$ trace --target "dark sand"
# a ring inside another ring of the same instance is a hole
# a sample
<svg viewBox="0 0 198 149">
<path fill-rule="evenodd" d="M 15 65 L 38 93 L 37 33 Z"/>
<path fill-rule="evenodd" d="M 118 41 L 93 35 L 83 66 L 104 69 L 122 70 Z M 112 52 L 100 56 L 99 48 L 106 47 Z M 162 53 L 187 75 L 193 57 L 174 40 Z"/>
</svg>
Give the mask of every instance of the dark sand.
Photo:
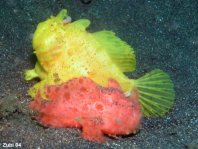
<svg viewBox="0 0 198 149">
<path fill-rule="evenodd" d="M 167 149 L 198 148 L 198 84 L 197 80 L 198 76 L 198 0 L 166 0 L 168 1 L 150 0 L 146 1 L 140 0 L 93 0 L 93 2 L 87 5 L 80 4 L 80 0 L 1 0 L 0 5 L 0 88 L 0 148 L 12 146 L 16 143 L 21 143 L 22 148 L 45 148 L 92 149 L 96 148 L 121 149 Z M 67 8 L 72 19 L 89 18 L 92 23 L 88 31 L 96 31 L 104 29 L 113 30 L 121 38 L 133 46 L 137 57 L 137 71 L 129 76 L 135 78 L 139 77 L 155 68 L 159 68 L 169 73 L 175 85 L 176 95 L 176 101 L 172 111 L 162 118 L 144 118 L 140 131 L 135 135 L 133 135 L 116 139 L 108 138 L 106 144 L 99 144 L 83 140 L 80 135 L 80 130 L 76 129 L 65 129 L 43 128 L 30 118 L 32 114 L 27 107 L 27 105 L 31 99 L 27 94 L 28 88 L 34 84 L 34 80 L 29 82 L 24 81 L 23 70 L 33 68 L 35 61 L 32 51 L 31 39 L 34 31 L 38 23 L 44 20 L 51 15 L 58 13 L 61 8 Z"/>
</svg>

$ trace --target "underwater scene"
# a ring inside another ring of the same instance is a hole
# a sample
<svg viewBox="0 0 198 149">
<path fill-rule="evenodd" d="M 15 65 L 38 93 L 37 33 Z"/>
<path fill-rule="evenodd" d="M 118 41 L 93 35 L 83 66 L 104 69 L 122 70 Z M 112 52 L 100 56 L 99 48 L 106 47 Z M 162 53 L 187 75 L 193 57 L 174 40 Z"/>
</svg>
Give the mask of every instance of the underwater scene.
<svg viewBox="0 0 198 149">
<path fill-rule="evenodd" d="M 33 0 L 0 0 L 0 7 L 0 117 L 0 148 L 30 148 L 43 149 L 47 148 L 82 149 L 198 149 L 198 1 L 194 0 L 170 0 L 164 1 L 150 0 Z"/>
</svg>

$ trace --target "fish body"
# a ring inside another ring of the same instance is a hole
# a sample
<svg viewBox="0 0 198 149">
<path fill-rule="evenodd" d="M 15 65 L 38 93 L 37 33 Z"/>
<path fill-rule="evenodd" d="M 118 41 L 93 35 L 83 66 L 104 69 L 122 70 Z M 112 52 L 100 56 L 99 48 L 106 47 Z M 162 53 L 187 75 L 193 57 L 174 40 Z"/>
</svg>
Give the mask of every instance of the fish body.
<svg viewBox="0 0 198 149">
<path fill-rule="evenodd" d="M 138 99 L 138 93 L 134 94 L 130 97 L 126 97 L 121 90 L 119 84 L 114 80 L 109 80 L 107 87 L 103 87 L 96 84 L 95 82 L 88 78 L 80 77 L 68 81 L 68 82 L 58 85 L 50 85 L 45 87 L 45 91 L 46 95 L 49 100 L 42 100 L 42 97 L 38 94 L 35 99 L 31 104 L 30 107 L 34 110 L 38 112 L 36 118 L 42 125 L 54 127 L 69 127 L 82 128 L 82 134 L 84 138 L 92 141 L 103 142 L 105 139 L 104 134 L 112 136 L 123 135 L 127 135 L 131 133 L 136 132 L 139 127 L 141 121 L 142 115 L 140 105 Z"/>
<path fill-rule="evenodd" d="M 125 43 L 120 40 L 113 32 L 107 31 L 103 31 L 96 33 L 90 33 L 86 31 L 86 27 L 90 24 L 89 20 L 83 19 L 70 23 L 66 23 L 62 20 L 57 17 L 53 17 L 39 24 L 35 32 L 33 40 L 33 48 L 35 49 L 35 53 L 38 59 L 38 64 L 41 69 L 37 69 L 36 73 L 41 74 L 47 74 L 44 76 L 38 75 L 43 81 L 39 82 L 34 89 L 30 94 L 34 97 L 38 88 L 43 88 L 44 84 L 59 84 L 69 80 L 75 77 L 82 77 L 80 76 L 88 77 L 92 79 L 97 83 L 103 86 L 107 86 L 108 79 L 114 79 L 118 81 L 122 88 L 126 92 L 130 92 L 133 87 L 133 81 L 127 78 L 117 64 L 113 61 L 111 57 L 107 51 L 100 42 L 97 35 L 101 35 L 107 38 L 113 38 L 113 40 L 117 40 L 118 46 L 122 46 L 126 48 L 125 53 L 122 54 L 126 57 L 120 56 L 117 60 L 124 61 L 128 59 L 131 66 L 124 66 L 128 69 L 134 70 L 135 64 L 135 57 L 132 48 Z M 114 57 L 121 55 L 115 52 Z M 115 45 L 117 44 L 115 41 Z M 115 50 L 116 52 L 116 45 Z"/>
<path fill-rule="evenodd" d="M 174 91 L 173 84 L 168 74 L 158 69 L 156 69 L 148 73 L 144 76 L 136 80 L 128 78 L 123 72 L 131 72 L 135 70 L 136 66 L 136 62 L 133 48 L 116 36 L 114 32 L 105 30 L 92 33 L 85 30 L 90 25 L 90 21 L 86 19 L 82 19 L 72 22 L 64 21 L 64 19 L 68 17 L 67 10 L 63 9 L 56 17 L 52 16 L 44 22 L 39 23 L 33 37 L 33 48 L 38 60 L 34 69 L 25 71 L 25 79 L 30 80 L 37 77 L 42 80 L 36 84 L 29 90 L 29 94 L 34 98 L 39 90 L 40 90 L 42 97 L 46 99 L 44 91 L 44 87 L 47 85 L 58 85 L 74 78 L 83 77 L 88 77 L 98 84 L 104 87 L 107 87 L 109 78 L 116 80 L 121 87 L 121 89 L 126 95 L 130 95 L 132 91 L 138 89 L 140 96 L 140 102 L 146 116 L 155 115 L 163 115 L 173 106 L 175 94 Z"/>
</svg>

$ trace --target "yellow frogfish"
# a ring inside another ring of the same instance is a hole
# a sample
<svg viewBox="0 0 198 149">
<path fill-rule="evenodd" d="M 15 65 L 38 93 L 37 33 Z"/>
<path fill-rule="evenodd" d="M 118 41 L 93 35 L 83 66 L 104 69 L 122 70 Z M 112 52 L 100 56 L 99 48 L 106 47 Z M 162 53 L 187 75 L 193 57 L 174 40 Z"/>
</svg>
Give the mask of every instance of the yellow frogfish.
<svg viewBox="0 0 198 149">
<path fill-rule="evenodd" d="M 132 47 L 115 35 L 114 32 L 105 30 L 92 33 L 88 32 L 86 29 L 90 24 L 89 19 L 82 19 L 71 22 L 66 9 L 62 9 L 57 16 L 52 16 L 43 22 L 39 23 L 33 36 L 33 48 L 38 60 L 34 69 L 28 70 L 25 71 L 25 79 L 30 80 L 34 78 L 40 78 L 40 82 L 36 83 L 29 91 L 29 95 L 34 98 L 40 89 L 42 97 L 45 97 L 44 89 L 46 85 L 58 85 L 74 78 L 85 77 L 89 78 L 101 86 L 106 87 L 109 79 L 113 79 L 117 81 L 125 95 L 129 95 L 134 92 L 132 91 L 137 89 L 139 94 L 139 100 L 145 116 L 162 116 L 172 107 L 175 97 L 174 86 L 168 74 L 159 69 L 156 69 L 148 73 L 136 80 L 128 78 L 124 73 L 127 72 L 133 72 L 136 67 L 136 63 L 134 51 Z"/>
</svg>

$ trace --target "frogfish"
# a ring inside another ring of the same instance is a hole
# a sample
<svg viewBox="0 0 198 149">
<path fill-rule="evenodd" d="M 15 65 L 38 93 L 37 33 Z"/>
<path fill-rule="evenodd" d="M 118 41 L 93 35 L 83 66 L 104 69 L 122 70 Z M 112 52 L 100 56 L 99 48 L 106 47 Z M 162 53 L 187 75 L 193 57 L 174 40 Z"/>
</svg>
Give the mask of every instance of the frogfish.
<svg viewBox="0 0 198 149">
<path fill-rule="evenodd" d="M 52 85 L 59 85 L 74 78 L 85 77 L 89 78 L 102 87 L 107 87 L 109 78 L 117 81 L 125 95 L 130 96 L 134 90 L 138 90 L 139 96 L 139 100 L 144 116 L 162 116 L 173 107 L 175 96 L 174 87 L 172 81 L 167 73 L 159 69 L 154 69 L 138 79 L 132 79 L 126 76 L 124 72 L 133 72 L 136 68 L 136 63 L 135 54 L 133 48 L 118 37 L 116 35 L 113 31 L 104 30 L 95 32 L 89 32 L 86 30 L 90 23 L 89 19 L 80 19 L 72 22 L 66 9 L 64 9 L 59 12 L 57 16 L 52 16 L 45 21 L 39 23 L 33 36 L 33 46 L 34 52 L 37 58 L 37 62 L 34 69 L 28 70 L 25 71 L 25 79 L 30 80 L 34 78 L 40 78 L 39 82 L 29 89 L 29 95 L 34 98 L 40 90 L 40 94 L 44 100 L 48 100 L 44 92 L 45 86 Z"/>
<path fill-rule="evenodd" d="M 115 137 L 122 135 L 127 135 L 132 133 L 136 133 L 140 125 L 141 120 L 142 116 L 142 112 L 138 98 L 138 91 L 135 91 L 130 97 L 126 97 L 123 93 L 117 81 L 110 79 L 106 88 L 98 85 L 92 80 L 88 78 L 84 77 L 78 77 L 58 85 L 49 85 L 45 86 L 45 93 L 48 99 L 49 100 L 43 100 L 39 91 L 35 98 L 36 99 L 31 102 L 30 106 L 33 110 L 38 112 L 35 118 L 43 125 L 47 127 L 54 127 L 58 128 L 61 127 L 65 128 L 66 127 L 81 128 L 83 138 L 91 141 L 100 142 L 100 143 L 105 141 L 104 135 Z"/>
</svg>

